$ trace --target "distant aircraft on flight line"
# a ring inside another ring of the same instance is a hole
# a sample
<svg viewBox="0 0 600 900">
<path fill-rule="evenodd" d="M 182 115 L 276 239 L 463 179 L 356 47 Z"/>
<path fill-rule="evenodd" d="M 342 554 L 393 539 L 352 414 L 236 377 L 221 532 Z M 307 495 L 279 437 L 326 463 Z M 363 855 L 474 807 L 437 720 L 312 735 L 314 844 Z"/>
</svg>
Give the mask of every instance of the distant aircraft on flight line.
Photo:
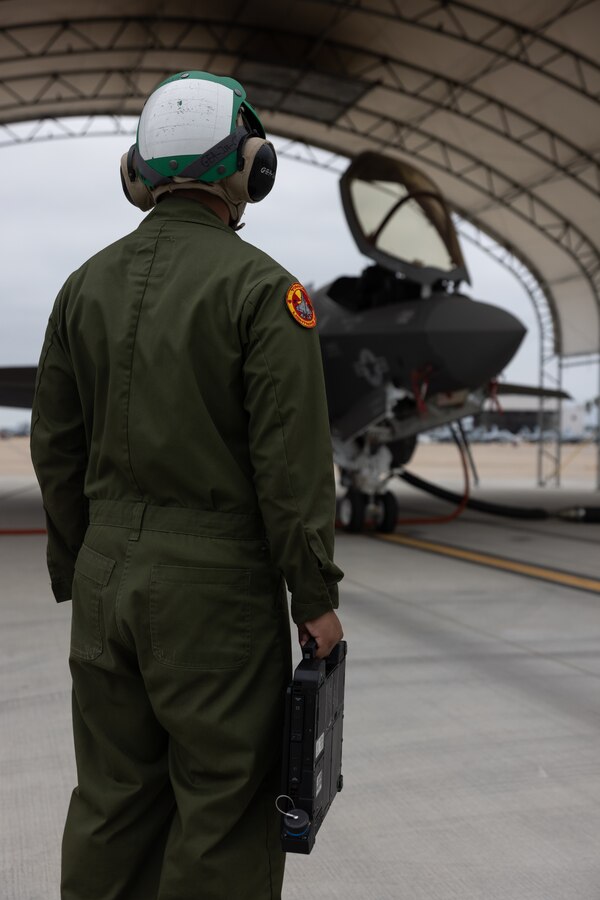
<svg viewBox="0 0 600 900">
<path fill-rule="evenodd" d="M 339 507 L 342 524 L 351 530 L 361 529 L 368 507 L 375 508 L 375 523 L 380 530 L 391 531 L 397 519 L 396 499 L 386 486 L 394 471 L 408 462 L 415 448 L 418 434 L 475 413 L 498 388 L 494 380 L 513 357 L 527 331 L 518 319 L 498 307 L 472 300 L 459 292 L 459 284 L 470 279 L 446 201 L 432 179 L 410 164 L 371 152 L 357 156 L 341 178 L 342 200 L 346 218 L 359 250 L 375 261 L 358 276 L 341 276 L 312 296 L 319 327 L 335 459 L 347 492 Z M 36 367 L 0 368 L 0 406 L 31 407 Z M 537 388 L 510 387 L 513 392 L 538 394 Z M 499 385 L 505 394 L 509 386 Z"/>
</svg>

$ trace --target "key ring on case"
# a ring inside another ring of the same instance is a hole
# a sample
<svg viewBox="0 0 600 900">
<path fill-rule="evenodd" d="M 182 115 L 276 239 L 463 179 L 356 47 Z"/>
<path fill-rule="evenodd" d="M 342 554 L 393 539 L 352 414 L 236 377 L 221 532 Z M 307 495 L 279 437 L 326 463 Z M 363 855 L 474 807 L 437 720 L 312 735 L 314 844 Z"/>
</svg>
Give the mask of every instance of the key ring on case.
<svg viewBox="0 0 600 900">
<path fill-rule="evenodd" d="M 280 809 L 279 802 L 282 799 L 288 799 L 292 805 L 292 809 L 294 806 L 294 802 L 292 798 L 288 795 L 284 794 L 277 795 L 275 802 L 275 806 L 278 812 L 285 817 L 290 818 L 296 820 L 300 817 L 289 812 L 286 812 Z"/>
</svg>

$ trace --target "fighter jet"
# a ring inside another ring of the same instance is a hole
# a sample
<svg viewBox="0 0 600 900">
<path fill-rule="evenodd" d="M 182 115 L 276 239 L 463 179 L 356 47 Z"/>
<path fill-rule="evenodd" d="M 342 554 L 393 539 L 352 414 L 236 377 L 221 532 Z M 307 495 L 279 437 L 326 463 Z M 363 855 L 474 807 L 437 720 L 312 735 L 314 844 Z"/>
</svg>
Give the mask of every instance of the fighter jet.
<svg viewBox="0 0 600 900">
<path fill-rule="evenodd" d="M 347 491 L 339 509 L 339 519 L 348 530 L 361 530 L 367 508 L 375 506 L 378 530 L 391 531 L 397 520 L 396 499 L 386 487 L 392 474 L 410 460 L 419 433 L 477 412 L 496 389 L 495 379 L 513 357 L 527 331 L 518 319 L 500 308 L 473 300 L 459 292 L 461 282 L 471 283 L 449 208 L 439 189 L 426 174 L 407 163 L 371 152 L 357 156 L 340 179 L 342 202 L 350 230 L 360 251 L 374 261 L 357 277 L 342 276 L 317 291 L 313 299 L 318 320 L 335 458 Z"/>
</svg>

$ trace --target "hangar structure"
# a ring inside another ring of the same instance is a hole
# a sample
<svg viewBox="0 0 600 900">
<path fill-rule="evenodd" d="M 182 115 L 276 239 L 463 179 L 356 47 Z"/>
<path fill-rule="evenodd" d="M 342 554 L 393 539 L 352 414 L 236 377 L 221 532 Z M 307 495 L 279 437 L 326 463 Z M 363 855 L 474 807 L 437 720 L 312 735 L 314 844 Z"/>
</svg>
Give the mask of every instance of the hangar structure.
<svg viewBox="0 0 600 900">
<path fill-rule="evenodd" d="M 369 149 L 412 160 L 436 181 L 459 217 L 462 236 L 474 241 L 515 273 L 533 301 L 540 325 L 540 385 L 560 388 L 563 368 L 600 359 L 600 61 L 596 47 L 600 24 L 600 0 L 316 0 L 159 0 L 0 0 L 0 145 L 85 134 L 131 132 L 131 116 L 139 114 L 144 98 L 165 75 L 191 67 L 233 75 L 244 83 L 269 132 L 289 140 L 284 152 L 328 166 Z M 559 443 L 552 452 L 540 449 L 539 481 L 558 469 Z"/>
</svg>

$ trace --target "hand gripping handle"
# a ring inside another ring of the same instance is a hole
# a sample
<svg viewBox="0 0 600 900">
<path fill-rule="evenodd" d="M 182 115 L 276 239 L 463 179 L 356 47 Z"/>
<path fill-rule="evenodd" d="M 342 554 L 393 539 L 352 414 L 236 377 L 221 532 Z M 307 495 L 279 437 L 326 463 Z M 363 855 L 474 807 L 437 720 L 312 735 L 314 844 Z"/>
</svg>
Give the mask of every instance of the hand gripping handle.
<svg viewBox="0 0 600 900">
<path fill-rule="evenodd" d="M 318 647 L 315 638 L 311 638 L 303 645 L 302 650 L 303 659 L 311 660 L 315 658 Z"/>
</svg>

